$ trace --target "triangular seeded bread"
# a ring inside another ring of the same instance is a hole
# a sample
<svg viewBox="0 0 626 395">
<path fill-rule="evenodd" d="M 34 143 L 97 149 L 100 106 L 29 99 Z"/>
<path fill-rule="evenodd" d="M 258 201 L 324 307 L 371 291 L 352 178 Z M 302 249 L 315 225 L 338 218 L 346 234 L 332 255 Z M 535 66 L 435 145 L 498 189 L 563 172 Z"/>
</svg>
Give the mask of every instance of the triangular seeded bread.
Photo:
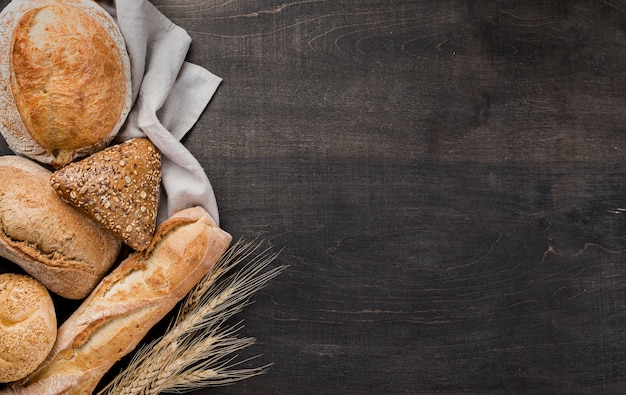
<svg viewBox="0 0 626 395">
<path fill-rule="evenodd" d="M 51 184 L 61 197 L 73 206 L 84 212 L 91 217 L 133 249 L 141 252 L 148 247 L 155 232 L 158 203 L 158 196 L 161 178 L 161 157 L 155 146 L 146 138 L 136 138 L 117 145 L 113 145 L 82 160 L 68 165 L 52 174 Z"/>
</svg>

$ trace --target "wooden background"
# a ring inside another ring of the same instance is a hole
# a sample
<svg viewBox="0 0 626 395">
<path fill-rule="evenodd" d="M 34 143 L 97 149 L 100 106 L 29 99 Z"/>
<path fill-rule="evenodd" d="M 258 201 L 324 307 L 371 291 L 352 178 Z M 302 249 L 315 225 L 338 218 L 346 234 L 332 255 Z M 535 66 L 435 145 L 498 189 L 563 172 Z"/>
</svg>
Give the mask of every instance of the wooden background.
<svg viewBox="0 0 626 395">
<path fill-rule="evenodd" d="M 545 0 L 500 1 L 274 0 L 153 0 L 153 4 L 193 37 L 189 59 L 225 79 L 205 113 L 184 142 L 204 166 L 215 188 L 224 227 L 236 238 L 260 238 L 283 251 L 276 263 L 291 267 L 264 289 L 238 318 L 245 319 L 244 335 L 257 337 L 257 344 L 241 353 L 243 358 L 260 355 L 255 364 L 274 363 L 268 374 L 229 387 L 200 391 L 196 394 L 295 394 L 468 393 L 626 394 L 626 41 L 626 1 L 610 0 L 567 1 Z"/>
</svg>

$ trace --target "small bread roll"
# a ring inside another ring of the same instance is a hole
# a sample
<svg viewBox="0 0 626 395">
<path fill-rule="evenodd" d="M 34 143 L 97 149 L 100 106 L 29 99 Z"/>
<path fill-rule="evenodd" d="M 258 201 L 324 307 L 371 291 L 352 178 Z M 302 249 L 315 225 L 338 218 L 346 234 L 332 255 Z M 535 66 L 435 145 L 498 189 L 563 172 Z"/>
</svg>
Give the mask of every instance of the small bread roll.
<svg viewBox="0 0 626 395">
<path fill-rule="evenodd" d="M 6 383 L 21 379 L 34 371 L 45 359 L 53 347 L 57 333 L 57 322 L 53 302 L 46 288 L 31 276 L 8 273 L 0 274 L 0 382 Z"/>
<path fill-rule="evenodd" d="M 53 173 L 50 181 L 52 186 L 64 200 L 90 217 L 129 246 L 138 251 L 144 251 L 151 242 L 156 226 L 156 219 L 158 208 L 158 199 L 161 177 L 161 155 L 148 138 L 135 138 L 119 144 L 108 147 L 103 150 L 77 162 L 72 163 Z"/>
<path fill-rule="evenodd" d="M 85 156 L 103 148 L 114 138 L 128 114 L 131 102 L 130 64 L 123 37 L 113 19 L 97 2 L 88 0 L 61 1 L 57 0 L 14 0 L 0 14 L 0 108 L 4 109 L 0 117 L 0 131 L 13 151 L 58 168 L 78 157 Z"/>
</svg>

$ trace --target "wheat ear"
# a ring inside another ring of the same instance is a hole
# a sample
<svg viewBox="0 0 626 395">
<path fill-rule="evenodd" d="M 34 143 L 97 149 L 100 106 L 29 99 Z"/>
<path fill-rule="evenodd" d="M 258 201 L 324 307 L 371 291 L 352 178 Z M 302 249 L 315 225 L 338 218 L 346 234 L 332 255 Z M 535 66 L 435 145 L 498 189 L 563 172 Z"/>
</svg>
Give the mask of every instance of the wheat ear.
<svg viewBox="0 0 626 395">
<path fill-rule="evenodd" d="M 271 248 L 261 249 L 261 242 L 244 242 L 240 240 L 232 245 L 210 272 L 198 283 L 181 303 L 176 315 L 163 335 L 142 347 L 136 352 L 126 368 L 116 375 L 98 394 L 103 395 L 135 394 L 150 395 L 166 392 L 185 392 L 204 387 L 231 384 L 266 372 L 269 365 L 253 368 L 238 368 L 248 360 L 238 361 L 237 352 L 255 343 L 255 338 L 241 338 L 236 335 L 244 327 L 241 323 L 229 325 L 229 319 L 248 305 L 253 295 L 284 270 L 286 266 L 267 268 L 278 256 L 280 252 L 273 252 Z"/>
</svg>

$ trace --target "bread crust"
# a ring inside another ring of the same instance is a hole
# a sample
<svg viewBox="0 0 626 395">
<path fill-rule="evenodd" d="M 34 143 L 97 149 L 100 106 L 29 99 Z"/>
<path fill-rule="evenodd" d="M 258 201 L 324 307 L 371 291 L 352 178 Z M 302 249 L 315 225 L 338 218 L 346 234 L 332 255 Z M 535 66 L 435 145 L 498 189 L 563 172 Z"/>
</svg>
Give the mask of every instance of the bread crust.
<svg viewBox="0 0 626 395">
<path fill-rule="evenodd" d="M 72 163 L 53 173 L 50 183 L 63 199 L 89 216 L 133 249 L 141 251 L 147 248 L 151 241 L 155 231 L 161 175 L 161 155 L 148 138 L 136 138 L 106 148 L 78 162 Z"/>
<path fill-rule="evenodd" d="M 46 288 L 39 282 L 30 276 L 10 273 L 0 274 L 0 382 L 4 383 L 19 380 L 31 373 L 43 362 L 52 348 L 56 338 L 57 328 L 54 304 Z"/>
<path fill-rule="evenodd" d="M 81 299 L 86 297 L 115 262 L 121 247 L 121 242 L 88 217 L 63 201 L 51 186 L 49 180 L 52 173 L 44 167 L 29 159 L 13 155 L 0 157 L 0 256 L 11 260 L 40 281 L 51 291 L 69 299 Z"/>
<path fill-rule="evenodd" d="M 130 64 L 123 37 L 111 16 L 95 2 L 90 0 L 13 0 L 0 14 L 0 105 L 4 110 L 0 120 L 0 131 L 13 151 L 58 168 L 76 158 L 85 156 L 107 146 L 118 132 L 127 116 L 131 106 Z"/>
<path fill-rule="evenodd" d="M 62 324 L 58 331 L 57 340 L 48 358 L 32 375 L 6 389 L 2 394 L 41 395 L 64 394 L 90 394 L 103 376 L 118 360 L 132 351 L 152 327 L 164 317 L 211 269 L 227 249 L 232 239 L 230 235 L 219 228 L 204 209 L 195 207 L 177 213 L 159 226 L 151 245 L 145 252 L 132 254 L 102 280 L 98 286 L 67 321 Z"/>
</svg>

